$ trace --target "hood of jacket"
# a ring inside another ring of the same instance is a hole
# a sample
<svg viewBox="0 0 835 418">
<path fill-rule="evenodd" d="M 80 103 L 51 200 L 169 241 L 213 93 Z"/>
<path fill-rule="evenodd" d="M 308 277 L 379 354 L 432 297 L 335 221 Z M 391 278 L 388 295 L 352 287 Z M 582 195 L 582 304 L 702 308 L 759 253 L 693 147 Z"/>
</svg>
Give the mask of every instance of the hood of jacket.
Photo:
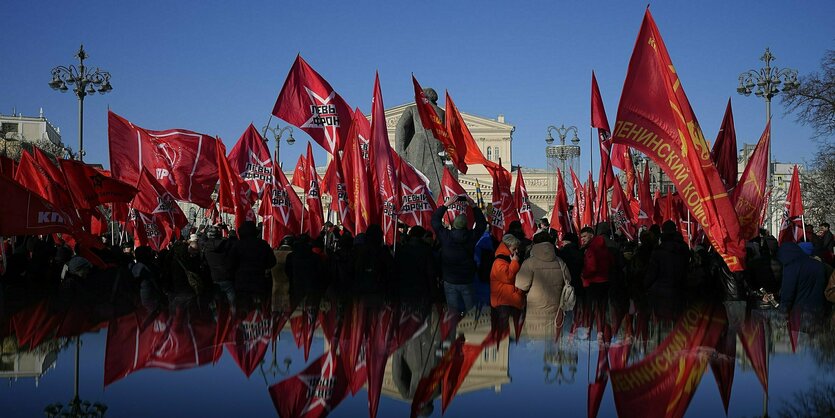
<svg viewBox="0 0 835 418">
<path fill-rule="evenodd" d="M 784 265 L 790 264 L 794 262 L 804 260 L 810 257 L 802 250 L 798 244 L 789 242 L 780 246 L 778 250 L 777 257 L 780 262 Z"/>
<path fill-rule="evenodd" d="M 551 262 L 556 260 L 556 254 L 555 247 L 551 243 L 547 242 L 543 242 L 535 244 L 531 247 L 530 256 L 538 260 L 546 262 Z"/>
</svg>

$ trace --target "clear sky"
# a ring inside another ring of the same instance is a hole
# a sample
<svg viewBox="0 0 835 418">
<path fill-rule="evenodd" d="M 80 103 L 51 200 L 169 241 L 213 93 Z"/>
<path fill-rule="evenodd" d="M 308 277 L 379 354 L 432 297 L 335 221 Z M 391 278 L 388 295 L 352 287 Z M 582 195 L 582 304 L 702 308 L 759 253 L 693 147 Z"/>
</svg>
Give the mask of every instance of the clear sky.
<svg viewBox="0 0 835 418">
<path fill-rule="evenodd" d="M 350 2 L 228 1 L 58 2 L 34 0 L 4 2 L 0 70 L 0 113 L 16 112 L 36 116 L 41 106 L 50 122 L 60 127 L 64 142 L 77 149 L 77 101 L 71 93 L 61 94 L 48 88 L 52 67 L 71 64 L 81 42 L 89 53 L 88 63 L 111 72 L 114 91 L 85 100 L 85 160 L 108 165 L 106 107 L 148 129 L 184 128 L 222 137 L 230 148 L 251 121 L 260 129 L 266 123 L 279 90 L 295 56 L 299 52 L 351 105 L 369 111 L 375 70 L 379 70 L 385 104 L 390 107 L 414 100 L 409 74 L 414 73 L 422 85 L 449 91 L 461 111 L 491 118 L 504 113 L 507 122 L 516 126 L 513 145 L 514 164 L 545 168 L 543 148 L 547 125 L 576 125 L 580 130 L 583 170 L 588 170 L 590 72 L 595 69 L 610 121 L 613 125 L 626 70 L 647 2 L 629 1 L 593 2 L 430 1 Z M 715 139 L 727 99 L 732 96 L 739 144 L 757 141 L 765 125 L 764 99 L 736 94 L 739 73 L 762 66 L 759 58 L 768 46 L 777 58 L 775 66 L 795 68 L 802 74 L 817 70 L 823 54 L 835 44 L 835 1 L 793 2 L 761 1 L 722 1 L 656 2 L 650 7 L 707 139 Z M 802 162 L 815 152 L 810 129 L 795 123 L 793 115 L 785 115 L 780 100 L 775 98 L 773 130 L 774 154 L 777 160 Z M 297 145 L 281 147 L 285 167 L 303 153 L 306 134 L 296 130 Z M 324 151 L 317 147 L 316 160 L 323 161 Z"/>
</svg>

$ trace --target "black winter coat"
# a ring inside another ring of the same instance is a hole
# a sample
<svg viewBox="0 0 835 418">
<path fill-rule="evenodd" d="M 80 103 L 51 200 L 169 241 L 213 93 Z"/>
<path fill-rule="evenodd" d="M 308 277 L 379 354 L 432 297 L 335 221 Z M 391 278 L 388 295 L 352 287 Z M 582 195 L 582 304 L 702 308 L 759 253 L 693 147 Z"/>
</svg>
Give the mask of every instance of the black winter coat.
<svg viewBox="0 0 835 418">
<path fill-rule="evenodd" d="M 258 236 L 242 238 L 233 242 L 230 252 L 230 267 L 234 270 L 235 290 L 254 293 L 265 293 L 271 288 L 271 279 L 266 279 L 266 271 L 275 266 L 276 259 L 268 243 Z"/>
<path fill-rule="evenodd" d="M 783 272 L 780 299 L 780 309 L 786 311 L 794 309 L 816 313 L 822 311 L 825 305 L 825 299 L 824 292 L 827 280 L 823 263 L 808 256 L 797 244 L 789 242 L 781 245 L 776 256 L 783 266 Z"/>
<path fill-rule="evenodd" d="M 230 269 L 229 250 L 231 246 L 228 240 L 221 238 L 209 238 L 207 237 L 200 240 L 199 245 L 203 252 L 203 256 L 210 273 L 212 281 L 216 283 L 221 282 L 229 281 L 233 280 L 233 276 L 234 272 Z"/>
<path fill-rule="evenodd" d="M 442 218 L 447 210 L 447 206 L 439 206 L 432 216 L 432 226 L 441 245 L 441 272 L 443 280 L 452 284 L 467 284 L 472 283 L 476 270 L 474 255 L 475 246 L 487 227 L 486 219 L 481 211 L 474 207 L 473 212 L 476 223 L 474 229 L 447 229 L 443 227 Z"/>
<path fill-rule="evenodd" d="M 678 233 L 662 234 L 659 246 L 653 250 L 645 278 L 645 287 L 653 298 L 676 300 L 680 297 L 689 267 L 690 251 Z"/>
</svg>

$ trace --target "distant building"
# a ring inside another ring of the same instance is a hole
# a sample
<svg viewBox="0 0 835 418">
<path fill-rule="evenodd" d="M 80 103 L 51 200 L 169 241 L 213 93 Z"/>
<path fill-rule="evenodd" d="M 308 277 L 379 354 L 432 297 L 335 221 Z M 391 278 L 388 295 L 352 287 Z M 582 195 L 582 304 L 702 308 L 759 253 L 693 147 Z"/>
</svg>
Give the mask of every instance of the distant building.
<svg viewBox="0 0 835 418">
<path fill-rule="evenodd" d="M 19 114 L 5 115 L 0 113 L 0 153 L 17 158 L 21 149 L 26 143 L 30 145 L 35 144 L 48 153 L 55 155 L 63 153 L 63 145 L 61 139 L 60 129 L 52 125 L 44 116 L 41 109 L 40 115 L 36 117 Z"/>
</svg>

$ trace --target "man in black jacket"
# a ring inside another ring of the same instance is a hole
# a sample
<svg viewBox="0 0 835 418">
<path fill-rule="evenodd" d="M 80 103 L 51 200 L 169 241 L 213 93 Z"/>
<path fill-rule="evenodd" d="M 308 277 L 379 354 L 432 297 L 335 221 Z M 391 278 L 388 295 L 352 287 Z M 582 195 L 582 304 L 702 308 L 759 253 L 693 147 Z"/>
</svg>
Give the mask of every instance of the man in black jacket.
<svg viewBox="0 0 835 418">
<path fill-rule="evenodd" d="M 652 253 L 644 282 L 651 304 L 655 308 L 656 314 L 664 318 L 668 318 L 677 311 L 677 307 L 681 305 L 684 282 L 689 266 L 690 254 L 689 249 L 685 243 L 674 222 L 667 220 L 662 226 L 662 233 L 660 239 L 660 244 Z"/>
<path fill-rule="evenodd" d="M 486 229 L 487 224 L 482 211 L 468 198 L 475 220 L 475 229 L 469 229 L 466 215 L 460 214 L 453 219 L 452 229 L 446 229 L 442 223 L 443 216 L 451 205 L 455 204 L 456 200 L 450 199 L 433 213 L 431 223 L 441 245 L 441 270 L 447 304 L 449 309 L 461 312 L 469 311 L 474 305 L 472 285 L 476 269 L 474 258 L 475 245 Z"/>
<path fill-rule="evenodd" d="M 255 223 L 251 221 L 245 221 L 238 230 L 238 239 L 230 250 L 231 267 L 234 271 L 235 288 L 237 293 L 247 293 L 255 295 L 268 295 L 271 288 L 271 280 L 267 278 L 266 274 L 276 263 L 275 257 L 268 243 L 259 237 Z"/>
<path fill-rule="evenodd" d="M 217 287 L 221 293 L 225 294 L 230 304 L 234 304 L 235 294 L 233 278 L 233 272 L 230 268 L 229 255 L 229 241 L 220 236 L 218 229 L 211 225 L 206 231 L 206 234 L 199 241 L 199 246 L 202 250 L 204 260 L 209 270 L 212 281 Z"/>
</svg>

